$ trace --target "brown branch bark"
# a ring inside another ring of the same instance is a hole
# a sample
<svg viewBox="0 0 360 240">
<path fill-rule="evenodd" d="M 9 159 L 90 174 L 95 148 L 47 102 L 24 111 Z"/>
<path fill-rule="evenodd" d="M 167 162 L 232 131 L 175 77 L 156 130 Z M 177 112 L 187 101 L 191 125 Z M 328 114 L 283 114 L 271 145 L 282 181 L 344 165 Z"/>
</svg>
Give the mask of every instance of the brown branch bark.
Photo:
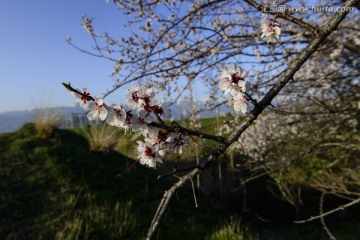
<svg viewBox="0 0 360 240">
<path fill-rule="evenodd" d="M 282 18 L 286 20 L 294 23 L 304 28 L 313 33 L 317 33 L 317 29 L 310 24 L 305 22 L 300 19 L 293 17 L 287 14 L 285 10 L 284 14 L 283 12 L 269 12 L 269 9 L 266 9 L 266 7 L 251 0 L 245 0 L 247 3 L 254 7 L 258 10 L 263 12 L 267 12 L 279 18 Z"/>
<path fill-rule="evenodd" d="M 281 90 L 293 77 L 300 68 L 318 48 L 321 44 L 338 26 L 348 13 L 346 12 L 338 12 L 333 19 L 321 28 L 320 28 L 318 33 L 309 44 L 297 57 L 293 62 L 291 62 L 285 72 L 259 103 L 259 107 L 255 108 L 246 119 L 244 119 L 243 123 L 235 128 L 232 134 L 226 139 L 226 143 L 213 151 L 201 161 L 201 167 L 193 170 L 178 180 L 169 190 L 165 192 L 153 219 L 146 238 L 149 240 L 154 238 L 159 227 L 161 221 L 165 214 L 174 193 L 186 183 L 201 172 L 201 168 L 206 168 L 211 162 L 215 161 L 218 156 L 226 151 L 229 146 L 238 139 L 243 132 L 253 123 L 266 107 L 271 104 L 271 102 L 274 98 Z M 351 7 L 360 0 L 348 0 L 343 5 L 343 7 Z"/>
<path fill-rule="evenodd" d="M 214 135 L 208 134 L 198 131 L 193 130 L 183 127 L 179 125 L 176 125 L 176 127 L 174 127 L 159 123 L 155 122 L 154 122 L 147 124 L 150 126 L 163 129 L 168 131 L 179 132 L 177 133 L 182 133 L 185 135 L 191 136 L 195 136 L 215 141 L 221 143 L 226 143 L 226 141 L 223 137 Z"/>
</svg>

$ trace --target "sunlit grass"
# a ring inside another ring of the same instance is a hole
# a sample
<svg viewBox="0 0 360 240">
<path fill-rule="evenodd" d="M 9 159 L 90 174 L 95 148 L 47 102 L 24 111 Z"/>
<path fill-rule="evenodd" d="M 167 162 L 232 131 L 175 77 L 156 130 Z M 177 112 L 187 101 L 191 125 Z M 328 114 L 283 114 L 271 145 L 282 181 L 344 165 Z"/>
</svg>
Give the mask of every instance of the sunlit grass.
<svg viewBox="0 0 360 240">
<path fill-rule="evenodd" d="M 221 227 L 217 227 L 213 233 L 206 239 L 209 240 L 256 240 L 260 239 L 258 235 L 250 233 L 248 229 L 245 227 L 243 225 L 238 217 L 230 217 L 230 219 L 222 224 Z"/>
<path fill-rule="evenodd" d="M 35 126 L 39 137 L 44 138 L 49 138 L 53 133 L 54 129 L 58 128 L 65 124 L 65 116 L 59 112 L 54 111 L 48 108 L 44 108 L 40 109 L 36 109 L 36 117 Z"/>
<path fill-rule="evenodd" d="M 120 134 L 119 130 L 117 128 L 107 125 L 92 125 L 94 126 L 90 126 L 82 128 L 81 127 L 80 134 L 82 135 L 88 140 L 90 147 L 91 151 L 100 152 L 105 152 L 115 147 L 119 140 Z"/>
</svg>

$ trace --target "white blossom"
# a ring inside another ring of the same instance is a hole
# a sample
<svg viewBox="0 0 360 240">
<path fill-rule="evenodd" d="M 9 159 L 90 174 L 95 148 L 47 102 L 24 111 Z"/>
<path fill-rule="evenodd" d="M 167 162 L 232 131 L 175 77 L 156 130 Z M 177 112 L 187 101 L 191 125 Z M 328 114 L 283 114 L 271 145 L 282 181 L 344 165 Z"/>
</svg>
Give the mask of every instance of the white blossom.
<svg viewBox="0 0 360 240">
<path fill-rule="evenodd" d="M 280 37 L 281 31 L 280 24 L 274 19 L 269 18 L 268 14 L 262 14 L 261 21 L 261 29 L 262 33 L 261 38 L 266 38 L 267 43 L 274 44 L 275 44 L 280 41 Z"/>
<path fill-rule="evenodd" d="M 113 105 L 112 108 L 108 109 L 108 115 L 106 120 L 108 124 L 112 126 L 116 126 L 122 128 L 124 127 L 126 118 L 126 113 L 125 109 L 123 109 L 121 105 L 115 104 L 117 105 Z"/>
<path fill-rule="evenodd" d="M 138 153 L 137 157 L 142 165 L 146 165 L 152 168 L 156 168 L 157 163 L 162 163 L 160 156 L 154 147 L 148 142 L 137 141 L 138 145 L 137 149 Z"/>
<path fill-rule="evenodd" d="M 250 83 L 244 80 L 248 76 L 248 72 L 242 70 L 242 68 L 238 66 L 225 66 L 225 68 L 219 73 L 218 77 L 220 78 L 219 87 L 226 94 L 230 93 L 232 97 L 234 108 L 235 111 L 245 113 L 248 111 L 248 100 L 246 97 L 246 90 L 250 87 Z"/>
<path fill-rule="evenodd" d="M 95 101 L 91 101 L 87 102 L 83 105 L 83 109 L 91 111 L 87 114 L 88 119 L 91 120 L 95 120 L 98 118 L 103 121 L 106 119 L 108 111 L 107 112 L 106 106 L 102 99 L 100 98 L 95 98 Z"/>
<path fill-rule="evenodd" d="M 241 67 L 233 65 L 226 65 L 222 71 L 220 72 L 218 76 L 220 80 L 219 84 L 219 88 L 226 94 L 231 93 L 229 92 L 233 89 L 237 89 L 243 92 L 245 92 L 247 87 L 250 85 L 245 82 L 245 78 L 249 75 L 247 71 L 243 71 Z"/>
<path fill-rule="evenodd" d="M 234 99 L 234 109 L 236 112 L 240 112 L 244 113 L 248 112 L 248 101 L 243 95 L 242 98 L 236 99 Z"/>
<path fill-rule="evenodd" d="M 82 106 L 87 102 L 87 98 L 90 94 L 85 87 L 84 89 L 83 87 L 83 92 L 82 94 L 76 93 L 78 92 L 71 91 L 71 95 L 76 98 L 77 98 L 75 104 L 77 106 Z M 78 89 L 75 89 L 79 92 L 82 92 Z"/>
<path fill-rule="evenodd" d="M 167 149 L 166 134 L 156 129 L 154 129 L 150 128 L 148 131 L 148 136 L 149 137 L 145 138 L 145 142 L 149 143 L 155 149 L 158 154 L 159 155 L 163 157 L 164 156 L 165 156 Z"/>
<path fill-rule="evenodd" d="M 169 143 L 168 148 L 169 146 L 169 150 L 182 154 L 182 153 L 186 146 L 186 144 L 188 141 L 186 138 L 181 135 L 177 133 L 171 132 L 169 137 L 165 141 Z"/>
<path fill-rule="evenodd" d="M 145 137 L 148 132 L 149 128 L 147 124 L 152 122 L 153 120 L 152 116 L 146 111 L 145 110 L 141 110 L 140 112 L 139 110 L 138 116 L 133 116 L 130 120 L 131 125 L 131 129 L 136 132 L 139 131 L 140 131 Z"/>
<path fill-rule="evenodd" d="M 154 95 L 155 95 L 152 89 L 151 88 L 145 89 L 147 90 L 142 89 L 138 86 L 137 86 L 130 88 L 127 90 L 128 94 L 130 97 L 127 101 L 127 102 L 131 108 L 138 110 L 144 109 L 144 107 L 150 105 L 148 104 L 152 103 Z"/>
</svg>

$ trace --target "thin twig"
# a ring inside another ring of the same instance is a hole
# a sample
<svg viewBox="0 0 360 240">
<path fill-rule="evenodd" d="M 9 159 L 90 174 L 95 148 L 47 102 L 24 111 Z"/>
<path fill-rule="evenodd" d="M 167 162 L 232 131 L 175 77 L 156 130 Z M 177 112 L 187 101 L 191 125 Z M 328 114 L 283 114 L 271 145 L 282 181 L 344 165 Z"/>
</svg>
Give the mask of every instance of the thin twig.
<svg viewBox="0 0 360 240">
<path fill-rule="evenodd" d="M 347 208 L 356 204 L 360 203 L 360 198 L 356 199 L 347 204 L 343 205 L 340 206 L 327 212 L 323 213 L 320 215 L 311 217 L 308 219 L 304 220 L 294 221 L 294 223 L 299 223 L 297 224 L 305 223 L 316 220 L 331 214 L 341 210 L 345 210 Z"/>
<path fill-rule="evenodd" d="M 332 234 L 328 228 L 325 222 L 323 212 L 323 208 L 324 198 L 326 194 L 326 193 L 327 192 L 323 191 L 320 198 L 320 207 L 319 205 L 320 215 L 321 217 L 320 218 L 321 222 L 326 233 L 327 233 L 331 240 L 336 240 L 336 239 Z"/>
<path fill-rule="evenodd" d="M 313 26 L 310 24 L 305 22 L 300 19 L 293 17 L 287 14 L 285 10 L 285 12 L 268 11 L 271 9 L 268 9 L 269 5 L 265 6 L 262 5 L 257 3 L 257 2 L 250 0 L 245 0 L 247 3 L 254 7 L 258 10 L 263 12 L 267 12 L 271 14 L 276 16 L 278 18 L 282 18 L 286 20 L 294 23 L 304 28 L 313 33 L 317 33 L 317 29 Z"/>
<path fill-rule="evenodd" d="M 169 172 L 158 176 L 158 179 L 172 175 L 176 173 L 187 171 L 192 170 L 196 168 L 196 166 L 192 166 L 190 167 L 189 167 L 181 169 L 175 169 Z"/>
<path fill-rule="evenodd" d="M 198 137 L 207 139 L 212 140 L 217 142 L 226 144 L 226 142 L 225 138 L 222 137 L 204 133 L 199 131 L 189 129 L 181 126 L 177 124 L 178 125 L 174 127 L 172 126 L 168 126 L 168 125 L 155 122 L 154 122 L 147 124 L 150 126 L 163 129 L 169 131 L 181 133 L 188 136 L 198 136 Z"/>
<path fill-rule="evenodd" d="M 134 167 L 141 161 L 139 160 L 136 161 L 129 167 L 124 170 L 120 173 L 116 175 L 116 177 L 120 177 L 121 176 L 125 173 L 129 173 L 133 167 Z"/>
<path fill-rule="evenodd" d="M 195 205 L 196 208 L 198 208 L 197 200 L 196 197 L 195 190 L 193 182 L 193 179 L 189 180 L 191 181 L 193 193 Z"/>
<path fill-rule="evenodd" d="M 254 104 L 257 109 L 259 106 L 256 100 L 251 97 L 246 91 L 245 93 L 246 97 Z"/>
<path fill-rule="evenodd" d="M 76 89 L 75 89 L 72 87 L 71 87 L 70 83 L 62 83 L 63 86 L 68 90 L 72 92 L 74 92 L 80 95 L 84 96 L 84 93 L 82 93 Z M 86 96 L 86 100 L 89 101 L 95 101 L 95 98 L 91 97 L 93 96 L 87 95 Z"/>
<path fill-rule="evenodd" d="M 191 166 L 179 169 L 175 169 L 170 172 L 163 174 L 158 176 L 158 179 L 162 179 L 161 178 L 176 174 L 177 173 L 182 172 L 186 172 L 191 170 L 196 169 L 202 170 L 204 167 L 203 165 L 199 164 L 198 164 L 194 166 Z"/>
</svg>

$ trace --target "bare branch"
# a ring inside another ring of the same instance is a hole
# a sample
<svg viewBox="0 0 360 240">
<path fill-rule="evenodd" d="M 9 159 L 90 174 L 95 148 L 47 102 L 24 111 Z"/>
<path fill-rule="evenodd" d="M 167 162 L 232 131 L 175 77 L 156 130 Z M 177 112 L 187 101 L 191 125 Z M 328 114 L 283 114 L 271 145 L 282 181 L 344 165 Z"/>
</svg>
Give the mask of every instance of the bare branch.
<svg viewBox="0 0 360 240">
<path fill-rule="evenodd" d="M 151 122 L 153 123 L 147 124 L 150 126 L 160 128 L 165 130 L 170 131 L 181 133 L 182 133 L 185 135 L 191 136 L 195 136 L 215 141 L 221 143 L 226 143 L 226 140 L 222 137 L 204 133 L 199 131 L 192 130 L 181 126 L 178 124 L 175 125 L 177 126 L 170 126 L 163 124 L 155 122 Z"/>
<path fill-rule="evenodd" d="M 344 205 L 342 205 L 336 208 L 321 214 L 317 216 L 310 217 L 309 219 L 304 220 L 294 221 L 294 223 L 299 223 L 297 224 L 305 223 L 319 219 L 331 214 L 332 214 L 338 211 L 343 210 L 347 208 L 356 204 L 360 203 L 360 198 L 359 198 L 352 201 L 351 202 Z"/>
<path fill-rule="evenodd" d="M 330 238 L 332 240 L 336 240 L 336 239 L 330 231 L 327 226 L 325 222 L 323 212 L 323 208 L 324 200 L 326 193 L 327 192 L 323 191 L 320 198 L 320 207 L 319 205 L 320 213 L 320 217 L 321 215 L 320 219 L 324 229 Z"/>
</svg>

